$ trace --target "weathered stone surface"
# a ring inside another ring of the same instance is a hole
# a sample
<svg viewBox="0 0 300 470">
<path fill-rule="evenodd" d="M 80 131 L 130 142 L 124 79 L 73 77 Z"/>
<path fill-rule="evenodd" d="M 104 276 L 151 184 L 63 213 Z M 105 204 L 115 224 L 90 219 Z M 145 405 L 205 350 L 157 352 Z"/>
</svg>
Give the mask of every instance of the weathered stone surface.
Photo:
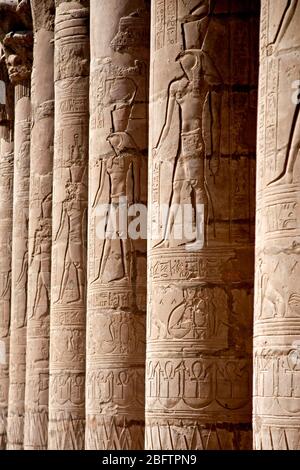
<svg viewBox="0 0 300 470">
<path fill-rule="evenodd" d="M 287 2 L 271 2 L 263 0 L 261 8 L 261 48 L 259 114 L 258 120 L 257 219 L 256 242 L 256 281 L 254 347 L 254 443 L 255 449 L 292 450 L 300 450 L 300 291 L 299 287 L 300 271 L 299 259 L 300 249 L 300 163 L 299 157 L 300 143 L 299 65 L 300 61 L 300 3 L 294 0 Z"/>
<path fill-rule="evenodd" d="M 19 0 L 11 2 L 5 1 L 0 1 L 0 12 L 1 16 L 0 33 L 0 39 L 3 44 L 7 67 L 10 79 L 13 84 L 21 83 L 30 80 L 32 65 L 32 47 L 33 37 L 30 4 L 29 0 Z"/>
<path fill-rule="evenodd" d="M 49 411 L 49 449 L 84 449 L 85 413 L 85 333 L 86 311 L 86 239 L 88 159 L 89 73 L 89 34 L 88 29 L 89 11 L 84 0 L 74 2 L 56 2 L 55 35 L 55 139 L 53 181 L 53 210 L 51 294 Z"/>
<path fill-rule="evenodd" d="M 151 203 L 148 286 L 146 401 L 146 449 L 246 449 L 251 447 L 251 389 L 253 266 L 254 216 L 255 144 L 257 70 L 255 59 L 257 40 L 259 2 L 228 2 L 157 0 L 152 2 L 152 31 L 150 83 L 150 191 Z M 183 222 L 177 218 L 180 213 L 177 205 L 192 207 L 194 234 L 177 234 Z M 162 204 L 175 210 L 166 217 L 166 226 L 162 228 Z M 203 218 L 194 218 L 198 204 L 203 208 Z"/>
<path fill-rule="evenodd" d="M 0 169 L 0 449 L 5 449 L 6 445 L 9 380 L 9 352 L 10 330 L 11 283 L 11 263 L 12 229 L 13 189 L 13 144 L 12 140 L 13 136 L 13 104 L 11 101 L 12 93 L 11 86 L 9 82 L 5 62 L 0 60 Z M 3 52 L 0 45 L 0 58 Z"/>
<path fill-rule="evenodd" d="M 28 227 L 29 180 L 30 164 L 30 131 L 31 121 L 30 82 L 32 51 L 32 28 L 29 1 L 22 0 L 9 5 L 5 2 L 0 2 L 0 11 L 3 15 L 0 34 L 4 49 L 7 68 L 10 80 L 15 86 L 15 114 L 14 137 L 15 146 L 13 204 L 12 270 L 11 299 L 11 322 L 9 372 L 9 398 L 7 432 L 7 448 L 13 450 L 23 449 L 24 425 L 25 373 L 26 363 L 26 335 L 27 315 Z"/>
<path fill-rule="evenodd" d="M 144 445 L 144 394 L 146 275 L 146 240 L 133 240 L 128 232 L 128 225 L 132 219 L 125 216 L 125 227 L 120 225 L 119 218 L 122 211 L 128 211 L 133 204 L 147 203 L 147 114 L 150 22 L 149 2 L 142 0 L 127 2 L 111 1 L 103 3 L 91 0 L 90 146 L 89 215 L 88 302 L 87 335 L 86 432 L 86 448 L 91 449 L 142 449 Z M 117 218 L 117 226 L 113 227 L 111 211 L 106 235 L 101 236 L 99 229 L 101 209 L 105 204 L 115 211 Z M 117 235 L 115 239 L 110 239 L 115 231 Z"/>
<path fill-rule="evenodd" d="M 29 185 L 30 150 L 30 83 L 16 85 L 15 90 L 16 97 L 15 110 L 15 145 L 14 178 L 13 223 L 12 268 L 12 291 L 11 314 L 10 359 L 9 375 L 10 373 L 9 392 L 8 431 L 8 449 L 17 450 L 23 448 L 24 406 L 25 382 L 26 352 L 27 297 L 28 245 L 28 207 Z"/>
<path fill-rule="evenodd" d="M 83 0 L 0 0 L 0 449 L 164 449 L 250 449 L 253 429 L 255 449 L 300 450 L 300 293 L 299 289 L 300 219 L 300 75 L 300 1 L 294 0 Z M 143 236 L 148 191 L 148 253 L 145 240 L 133 237 L 133 228 Z M 255 206 L 256 134 L 258 120 L 257 202 Z M 254 240 L 256 250 L 253 348 L 253 328 Z M 260 68 L 257 60 L 260 21 Z M 150 89 L 150 111 L 148 123 L 148 93 Z M 259 99 L 256 89 L 260 70 Z M 255 209 L 257 214 L 256 238 L 254 223 Z M 147 188 L 147 165 L 149 169 L 149 192 Z"/>
<path fill-rule="evenodd" d="M 37 0 L 31 0 L 32 15 L 35 33 L 33 55 L 33 67 L 31 87 L 32 118 L 31 139 L 29 217 L 29 256 L 28 279 L 28 302 L 26 372 L 25 419 L 24 448 L 28 450 L 47 450 L 48 428 L 49 339 L 50 327 L 50 294 L 52 223 L 52 179 L 54 136 L 54 47 L 53 43 L 54 31 L 54 1 L 41 2 Z"/>
</svg>

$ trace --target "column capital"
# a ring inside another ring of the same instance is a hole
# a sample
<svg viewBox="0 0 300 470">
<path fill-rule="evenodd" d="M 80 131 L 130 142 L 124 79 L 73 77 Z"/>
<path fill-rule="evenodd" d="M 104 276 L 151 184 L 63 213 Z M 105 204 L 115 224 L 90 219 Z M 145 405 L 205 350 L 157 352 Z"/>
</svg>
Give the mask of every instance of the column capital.
<svg viewBox="0 0 300 470">
<path fill-rule="evenodd" d="M 0 12 L 2 20 L 0 30 L 0 39 L 3 47 L 5 59 L 10 80 L 13 84 L 17 84 L 27 80 L 30 78 L 32 66 L 32 54 L 33 38 L 31 12 L 29 0 L 19 0 L 15 1 L 0 1 Z"/>
<path fill-rule="evenodd" d="M 13 88 L 9 81 L 9 78 L 5 60 L 4 51 L 0 43 L 0 81 L 5 84 L 0 85 L 0 125 L 7 125 L 9 121 L 12 122 L 13 120 Z"/>
<path fill-rule="evenodd" d="M 4 82 L 0 84 L 0 126 L 7 121 L 6 99 L 6 88 L 7 78 L 6 69 L 5 65 L 1 59 L 2 53 L 2 49 L 0 44 L 0 82 Z"/>
<path fill-rule="evenodd" d="M 31 0 L 31 9 L 33 24 L 33 29 L 35 33 L 41 29 L 44 29 L 50 31 L 54 30 L 55 6 L 55 0 L 43 0 L 42 2 L 39 0 Z"/>
</svg>

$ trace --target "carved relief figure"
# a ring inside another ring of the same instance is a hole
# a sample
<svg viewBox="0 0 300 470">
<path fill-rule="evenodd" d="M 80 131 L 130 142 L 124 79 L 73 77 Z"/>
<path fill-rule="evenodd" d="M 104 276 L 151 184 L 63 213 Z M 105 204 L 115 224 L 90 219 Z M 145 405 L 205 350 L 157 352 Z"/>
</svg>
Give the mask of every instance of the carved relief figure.
<svg viewBox="0 0 300 470">
<path fill-rule="evenodd" d="M 85 170 L 85 166 L 84 161 L 86 152 L 82 145 L 80 144 L 79 139 L 79 134 L 74 134 L 74 143 L 70 147 L 69 158 L 67 162 L 66 161 L 66 166 L 70 169 L 71 181 L 73 183 L 79 183 L 83 181 Z"/>
<path fill-rule="evenodd" d="M 179 112 L 180 120 L 180 146 L 175 161 L 175 168 L 173 174 L 173 187 L 170 202 L 171 207 L 178 205 L 184 200 L 188 194 L 195 207 L 202 204 L 204 208 L 204 220 L 206 225 L 208 221 L 208 211 L 209 197 L 207 185 L 205 179 L 205 163 L 206 153 L 203 132 L 203 115 L 205 107 L 212 97 L 211 87 L 222 84 L 222 80 L 215 66 L 205 51 L 200 49 L 187 49 L 179 54 L 177 58 L 183 71 L 183 77 L 170 83 L 168 94 L 168 99 L 165 122 L 154 152 L 156 158 L 163 159 L 162 145 L 169 135 L 172 119 L 175 112 Z M 172 231 L 177 211 L 172 211 L 168 219 L 163 241 L 159 243 L 157 247 L 169 247 L 168 238 Z M 214 142 L 219 142 L 220 134 L 220 128 L 216 114 L 217 106 L 212 107 L 211 124 Z M 202 227 L 196 227 L 199 237 L 202 232 Z M 195 242 L 187 244 L 191 247 L 196 246 Z"/>
<path fill-rule="evenodd" d="M 36 264 L 36 281 L 35 296 L 32 310 L 29 314 L 29 318 L 36 316 L 36 319 L 40 319 L 44 316 L 47 316 L 49 311 L 49 285 L 50 267 L 51 261 L 50 257 L 51 249 L 51 227 L 50 222 L 45 219 L 41 219 L 41 220 L 34 236 L 34 243 L 30 261 L 31 265 L 34 261 Z"/>
<path fill-rule="evenodd" d="M 17 308 L 16 313 L 16 327 L 21 328 L 25 326 L 27 321 L 27 292 L 28 280 L 27 276 L 28 270 L 28 242 L 26 239 L 26 250 L 23 254 L 21 261 L 20 271 L 17 277 L 15 287 Z M 28 221 L 26 217 L 26 228 L 28 225 Z"/>
<path fill-rule="evenodd" d="M 300 150 L 300 87 L 298 91 L 297 103 L 295 108 L 289 135 L 288 142 L 284 164 L 282 172 L 272 181 L 268 184 L 282 184 L 286 183 L 288 184 L 293 183 L 295 166 Z M 291 24 L 297 21 L 297 7 L 299 8 L 298 0 L 288 0 L 287 5 L 275 36 L 275 42 L 269 46 L 269 53 L 277 52 Z M 300 77 L 300 63 L 299 65 L 299 79 Z"/>
<path fill-rule="evenodd" d="M 10 310 L 11 288 L 11 268 L 10 264 L 11 244 L 9 243 L 5 244 L 1 243 L 0 246 L 0 254 L 2 262 L 1 264 L 0 281 L 0 307 L 1 311 L 0 322 L 0 335 L 2 338 L 7 336 L 9 332 L 10 322 Z"/>
<path fill-rule="evenodd" d="M 221 340 L 224 326 L 221 318 L 217 318 L 217 314 L 222 304 L 222 312 L 225 321 L 227 314 L 227 301 L 225 293 L 217 288 L 216 294 L 211 290 L 201 286 L 197 288 L 191 287 L 184 290 L 184 301 L 172 311 L 168 319 L 168 331 L 171 336 L 178 339 L 191 337 L 195 339 L 207 339 L 217 337 Z"/>
<path fill-rule="evenodd" d="M 59 239 L 65 226 L 67 227 L 68 235 L 66 238 L 67 242 L 63 266 L 63 273 L 60 287 L 59 296 L 55 303 L 60 302 L 74 303 L 84 299 L 84 292 L 85 278 L 83 253 L 84 239 L 85 215 L 85 202 L 81 200 L 82 188 L 81 190 L 82 183 L 72 183 L 68 182 L 66 188 L 67 197 L 62 204 L 61 216 L 58 230 L 55 237 L 55 242 Z"/>
<path fill-rule="evenodd" d="M 98 274 L 96 280 L 101 279 L 107 282 L 119 280 L 125 278 L 129 281 L 131 280 L 131 267 L 133 247 L 131 239 L 124 234 L 119 226 L 119 220 L 120 212 L 124 206 L 131 202 L 135 202 L 139 201 L 139 191 L 140 187 L 139 174 L 139 152 L 131 136 L 126 132 L 114 132 L 108 136 L 108 140 L 114 152 L 105 162 L 105 172 L 109 179 L 109 185 L 110 189 L 109 198 L 109 202 L 116 210 L 114 215 L 108 213 L 108 222 L 106 232 L 106 237 L 103 244 L 102 255 L 100 261 Z M 99 189 L 96 195 L 94 207 L 99 200 L 103 187 L 100 182 Z M 101 170 L 102 178 L 102 183 L 105 181 Z M 128 188 L 132 188 L 130 194 Z M 102 160 L 98 161 L 101 165 Z M 114 235 L 117 239 L 113 240 Z"/>
<path fill-rule="evenodd" d="M 128 205 L 139 202 L 140 198 L 140 169 L 142 156 L 134 139 L 129 131 L 137 93 L 138 87 L 133 78 L 144 73 L 142 64 L 136 61 L 134 67 L 123 67 L 113 65 L 109 57 L 103 63 L 101 70 L 104 75 L 105 79 L 101 81 L 102 86 L 101 101 L 109 109 L 111 122 L 111 133 L 106 137 L 113 152 L 107 156 L 99 158 L 97 164 L 99 168 L 99 181 L 93 204 L 94 209 L 100 202 L 105 184 L 108 179 L 109 193 L 106 197 L 107 203 L 111 205 L 113 213 L 108 213 L 108 220 L 97 275 L 93 282 L 100 280 L 104 282 L 110 282 L 125 279 L 131 283 L 133 250 L 132 242 L 119 225 L 119 217 L 122 210 Z"/>
</svg>

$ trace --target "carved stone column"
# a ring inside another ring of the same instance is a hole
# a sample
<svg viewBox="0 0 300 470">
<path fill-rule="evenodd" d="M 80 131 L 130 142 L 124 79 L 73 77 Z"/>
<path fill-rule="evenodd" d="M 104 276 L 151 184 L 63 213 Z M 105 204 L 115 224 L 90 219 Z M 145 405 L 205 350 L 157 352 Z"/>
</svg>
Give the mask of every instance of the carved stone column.
<svg viewBox="0 0 300 470">
<path fill-rule="evenodd" d="M 252 304 L 253 290 L 255 143 L 257 88 L 257 48 L 259 1 L 240 2 L 153 0 L 152 5 L 152 31 L 150 85 L 150 176 L 150 224 L 149 261 L 146 396 L 146 449 L 251 449 Z"/>
<path fill-rule="evenodd" d="M 9 351 L 10 329 L 11 284 L 11 262 L 12 228 L 13 190 L 13 111 L 13 91 L 8 79 L 6 67 L 3 60 L 1 61 L 3 52 L 0 45 L 0 449 L 3 450 L 6 446 L 7 424 L 8 399 L 9 381 Z"/>
<path fill-rule="evenodd" d="M 256 449 L 299 450 L 300 434 L 300 269 L 299 261 L 300 245 L 300 77 L 300 2 L 293 0 L 289 2 L 272 2 L 263 0 L 261 7 L 261 36 L 260 51 L 261 57 L 259 95 L 258 143 L 256 279 L 254 345 L 254 445 Z"/>
<path fill-rule="evenodd" d="M 87 324 L 86 447 L 90 449 L 142 449 L 144 445 L 144 392 L 146 276 L 146 240 L 130 234 L 130 225 L 137 214 L 133 204 L 145 204 L 147 199 L 147 123 L 149 48 L 149 2 L 142 0 L 134 0 L 130 2 L 91 0 L 91 80 L 90 103 L 90 166 L 89 199 L 88 310 Z M 109 215 L 106 234 L 101 233 L 105 205 L 109 206 Z M 145 226 L 140 229 L 146 235 Z M 120 222 L 124 214 L 124 223 Z"/>
<path fill-rule="evenodd" d="M 28 279 L 28 303 L 26 371 L 25 417 L 24 448 L 30 450 L 47 450 L 48 426 L 48 393 L 49 371 L 50 295 L 51 253 L 52 199 L 52 179 L 54 124 L 54 47 L 53 43 L 54 29 L 54 0 L 41 1 L 37 0 L 31 0 L 31 4 L 34 28 L 33 70 L 31 88 L 32 118 L 31 142 L 30 184 L 29 223 L 29 256 Z"/>
<path fill-rule="evenodd" d="M 23 449 L 24 424 L 25 375 L 26 361 L 27 292 L 28 248 L 28 211 L 29 189 L 31 109 L 30 98 L 30 81 L 32 58 L 32 39 L 30 6 L 28 1 L 24 0 L 17 2 L 0 2 L 0 12 L 4 3 L 8 6 L 3 12 L 1 27 L 6 28 L 3 40 L 7 67 L 10 79 L 15 88 L 15 114 L 14 137 L 15 149 L 14 172 L 13 207 L 12 267 L 11 308 L 11 324 L 9 370 L 9 397 L 7 435 L 7 448 L 13 450 Z"/>
<path fill-rule="evenodd" d="M 56 1 L 55 36 L 55 139 L 53 181 L 53 232 L 51 294 L 49 416 L 49 449 L 84 449 L 85 399 L 85 353 L 86 289 L 86 228 L 87 206 L 89 88 L 89 34 L 88 27 L 89 19 L 88 0 L 73 2 Z"/>
</svg>

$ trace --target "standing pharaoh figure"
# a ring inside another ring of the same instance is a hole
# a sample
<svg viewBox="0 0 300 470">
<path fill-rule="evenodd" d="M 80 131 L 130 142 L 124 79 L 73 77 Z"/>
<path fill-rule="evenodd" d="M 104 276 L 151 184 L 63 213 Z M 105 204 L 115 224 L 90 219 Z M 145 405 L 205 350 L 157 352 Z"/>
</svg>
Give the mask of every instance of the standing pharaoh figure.
<svg viewBox="0 0 300 470">
<path fill-rule="evenodd" d="M 82 250 L 84 234 L 84 229 L 78 230 L 79 227 L 85 227 L 85 216 L 84 203 L 81 199 L 82 190 L 81 189 L 82 183 L 68 183 L 66 189 L 67 196 L 62 205 L 61 217 L 58 230 L 54 240 L 57 241 L 60 237 L 65 225 L 67 226 L 67 246 L 65 252 L 64 266 L 62 279 L 60 285 L 59 296 L 56 302 L 60 303 L 65 301 L 68 303 L 77 302 L 85 297 L 85 289 L 84 256 Z M 72 267 L 75 271 L 75 275 L 71 300 L 64 298 L 67 286 L 70 281 L 71 271 Z"/>
<path fill-rule="evenodd" d="M 46 219 L 40 221 L 38 228 L 36 230 L 34 237 L 33 247 L 30 260 L 30 265 L 35 262 L 36 264 L 36 269 L 37 273 L 35 294 L 31 312 L 29 312 L 30 318 L 36 316 L 36 320 L 40 319 L 44 316 L 48 315 L 49 303 L 49 289 L 51 258 L 50 260 L 51 244 L 51 226 Z"/>
<path fill-rule="evenodd" d="M 194 449 L 243 449 L 251 446 L 251 346 L 254 227 L 255 136 L 249 129 L 255 128 L 257 79 L 254 72 L 255 53 L 253 47 L 257 42 L 259 2 L 222 2 L 211 0 L 152 0 L 152 36 L 151 45 L 149 138 L 151 152 L 149 166 L 149 202 L 148 289 L 146 373 L 146 410 L 145 447 L 149 449 L 189 450 Z"/>
<path fill-rule="evenodd" d="M 140 180 L 138 163 L 139 155 L 138 148 L 130 135 L 126 131 L 111 133 L 107 138 L 114 152 L 103 164 L 105 165 L 105 170 L 109 180 L 110 191 L 109 198 L 110 210 L 108 214 L 108 221 L 106 229 L 102 255 L 97 276 L 94 282 L 100 279 L 108 282 L 125 279 L 131 284 L 131 274 L 132 250 L 133 252 L 132 242 L 127 235 L 127 221 L 125 221 L 126 227 L 120 227 L 120 219 L 124 213 L 126 218 L 128 205 L 133 204 L 139 201 L 140 185 Z M 101 171 L 102 181 L 96 195 L 94 205 L 96 205 L 103 190 L 102 185 L 104 181 L 104 176 Z M 131 194 L 127 194 L 129 181 L 130 179 Z"/>
<path fill-rule="evenodd" d="M 85 418 L 85 349 L 86 311 L 86 222 L 88 189 L 87 182 L 89 123 L 89 0 L 60 1 L 55 1 L 54 42 L 54 86 L 55 90 L 53 180 L 51 280 L 50 319 L 49 401 L 48 449 L 57 450 L 82 450 L 84 446 Z M 71 336 L 80 338 L 80 345 L 74 352 L 70 351 L 70 343 L 65 339 Z"/>
<path fill-rule="evenodd" d="M 205 178 L 205 160 L 206 156 L 203 132 L 203 115 L 204 107 L 209 99 L 211 85 L 220 85 L 222 81 L 219 73 L 206 52 L 195 49 L 189 49 L 180 53 L 176 60 L 178 60 L 184 73 L 183 77 L 170 83 L 165 123 L 160 136 L 155 153 L 160 157 L 160 147 L 169 135 L 175 104 L 179 105 L 180 119 L 180 135 L 181 147 L 176 158 L 173 180 L 173 188 L 170 207 L 180 204 L 185 191 L 189 193 L 196 206 L 202 204 L 204 209 L 204 222 L 207 226 L 208 216 L 208 206 L 209 198 Z M 164 241 L 157 246 L 169 246 L 168 239 L 171 234 L 177 212 L 171 211 L 164 236 Z M 212 124 L 215 142 L 219 141 L 220 126 L 217 120 L 212 117 Z M 197 240 L 202 232 L 202 227 L 197 227 Z M 190 248 L 198 246 L 196 240 L 195 244 L 187 244 Z"/>
<path fill-rule="evenodd" d="M 138 233 L 135 216 L 147 198 L 147 162 L 149 31 L 149 0 L 136 0 L 129 2 L 91 0 L 91 17 L 90 124 L 88 262 L 87 363 L 86 388 L 86 449 L 109 449 L 132 450 L 142 449 L 144 445 L 144 391 L 146 275 L 146 239 Z M 106 28 L 102 27 L 102 17 L 111 18 Z M 140 223 L 141 231 L 146 232 Z"/>
</svg>

